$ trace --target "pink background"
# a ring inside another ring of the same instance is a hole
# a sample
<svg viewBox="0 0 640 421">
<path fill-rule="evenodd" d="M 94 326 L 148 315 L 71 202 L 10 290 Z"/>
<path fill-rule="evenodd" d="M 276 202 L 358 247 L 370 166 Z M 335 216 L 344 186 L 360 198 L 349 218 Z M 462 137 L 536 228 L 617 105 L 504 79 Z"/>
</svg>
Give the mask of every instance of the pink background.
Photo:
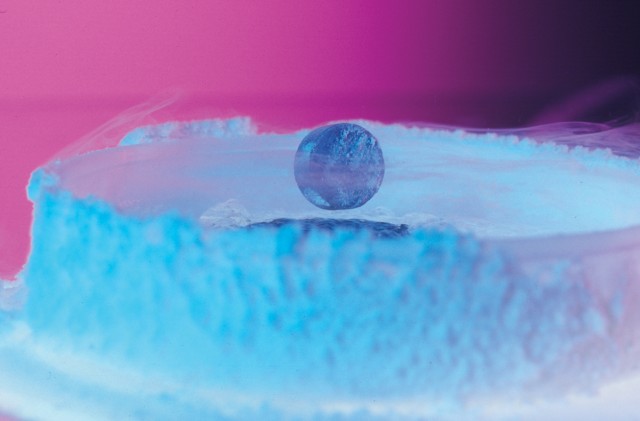
<svg viewBox="0 0 640 421">
<path fill-rule="evenodd" d="M 30 172 L 62 148 L 123 110 L 167 89 L 179 89 L 186 98 L 174 118 L 250 115 L 264 126 L 281 130 L 323 123 L 328 120 L 364 117 L 386 121 L 427 121 L 469 126 L 511 126 L 527 124 L 545 104 L 611 74 L 637 71 L 637 45 L 618 39 L 628 39 L 638 18 L 619 7 L 625 2 L 574 2 L 536 2 L 457 0 L 344 1 L 172 0 L 48 1 L 0 0 L 0 277 L 10 277 L 20 269 L 28 254 L 31 207 L 24 193 Z"/>
</svg>

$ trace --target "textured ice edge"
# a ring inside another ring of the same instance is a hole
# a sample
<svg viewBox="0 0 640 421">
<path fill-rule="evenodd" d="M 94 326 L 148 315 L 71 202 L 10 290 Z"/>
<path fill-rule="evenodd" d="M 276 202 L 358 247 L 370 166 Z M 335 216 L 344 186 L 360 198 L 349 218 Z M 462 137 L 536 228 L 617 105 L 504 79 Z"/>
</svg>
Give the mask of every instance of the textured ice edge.
<svg viewBox="0 0 640 421">
<path fill-rule="evenodd" d="M 637 244 L 620 237 L 609 241 L 625 247 L 581 246 L 579 238 L 568 245 L 573 254 L 529 252 L 540 245 L 527 244 L 511 254 L 500 251 L 500 245 L 453 231 L 418 231 L 401 239 L 372 239 L 367 233 L 342 230 L 332 233 L 313 231 L 306 235 L 296 227 L 205 233 L 195 221 L 169 215 L 152 218 L 125 217 L 103 201 L 89 198 L 81 200 L 55 188 L 55 180 L 37 173 L 30 189 L 35 202 L 34 245 L 24 278 L 31 291 L 22 312 L 4 314 L 3 329 L 13 333 L 3 336 L 3 377 L 0 390 L 33 390 L 34 379 L 53 372 L 40 381 L 40 394 L 73 406 L 88 401 L 86 411 L 140 418 L 179 414 L 250 419 L 260 414 L 282 420 L 283 414 L 307 418 L 337 411 L 348 419 L 391 418 L 389 411 L 412 418 L 442 413 L 442 405 L 457 398 L 510 400 L 531 393 L 550 393 L 593 385 L 632 367 L 638 355 L 638 263 L 640 255 Z M 585 151 L 587 158 L 599 155 Z M 57 392 L 71 386 L 72 392 Z M 513 138 L 505 143 L 519 145 Z"/>
</svg>

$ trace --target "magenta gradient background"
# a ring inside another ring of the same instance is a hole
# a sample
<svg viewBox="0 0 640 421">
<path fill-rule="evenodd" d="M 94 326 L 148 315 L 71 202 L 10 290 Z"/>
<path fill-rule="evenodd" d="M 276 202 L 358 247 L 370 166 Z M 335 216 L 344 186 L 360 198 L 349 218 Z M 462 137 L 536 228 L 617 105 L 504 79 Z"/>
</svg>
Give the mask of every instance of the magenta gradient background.
<svg viewBox="0 0 640 421">
<path fill-rule="evenodd" d="M 24 194 L 30 172 L 62 148 L 123 110 L 167 89 L 182 91 L 185 99 L 173 115 L 178 118 L 250 115 L 264 127 L 283 130 L 318 124 L 332 119 L 367 118 L 385 121 L 424 121 L 469 126 L 511 126 L 527 124 L 543 107 L 576 90 L 616 74 L 635 74 L 638 70 L 638 16 L 628 2 L 550 1 L 523 2 L 504 0 L 294 1 L 204 0 L 102 1 L 74 0 L 54 1 L 0 0 L 0 277 L 10 277 L 20 269 L 28 254 L 31 207 Z"/>
</svg>

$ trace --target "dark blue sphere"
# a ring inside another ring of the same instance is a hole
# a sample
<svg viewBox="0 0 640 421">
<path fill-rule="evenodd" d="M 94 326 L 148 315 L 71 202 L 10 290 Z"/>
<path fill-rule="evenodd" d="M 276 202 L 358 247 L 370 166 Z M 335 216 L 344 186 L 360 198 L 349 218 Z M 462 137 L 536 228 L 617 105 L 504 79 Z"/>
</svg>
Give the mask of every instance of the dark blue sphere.
<svg viewBox="0 0 640 421">
<path fill-rule="evenodd" d="M 294 174 L 298 187 L 307 200 L 320 208 L 330 210 L 352 209 L 362 206 L 376 194 L 383 180 L 385 169 L 383 155 L 376 138 L 361 126 L 349 123 L 339 123 L 318 128 L 309 133 L 301 142 L 296 153 L 294 165 Z"/>
</svg>

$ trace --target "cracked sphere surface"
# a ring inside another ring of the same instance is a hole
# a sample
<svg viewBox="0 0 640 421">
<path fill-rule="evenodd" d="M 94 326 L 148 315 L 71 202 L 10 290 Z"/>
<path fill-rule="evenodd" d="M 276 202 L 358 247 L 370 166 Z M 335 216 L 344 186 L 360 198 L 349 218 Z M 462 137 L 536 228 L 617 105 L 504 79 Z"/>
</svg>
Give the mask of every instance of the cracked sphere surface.
<svg viewBox="0 0 640 421">
<path fill-rule="evenodd" d="M 354 209 L 362 206 L 376 194 L 383 180 L 385 171 L 383 155 L 377 140 L 370 132 L 358 125 L 350 123 L 340 123 L 320 127 L 310 132 L 301 142 L 296 153 L 294 165 L 294 174 L 298 187 L 307 200 L 319 208 L 330 210 Z"/>
</svg>

